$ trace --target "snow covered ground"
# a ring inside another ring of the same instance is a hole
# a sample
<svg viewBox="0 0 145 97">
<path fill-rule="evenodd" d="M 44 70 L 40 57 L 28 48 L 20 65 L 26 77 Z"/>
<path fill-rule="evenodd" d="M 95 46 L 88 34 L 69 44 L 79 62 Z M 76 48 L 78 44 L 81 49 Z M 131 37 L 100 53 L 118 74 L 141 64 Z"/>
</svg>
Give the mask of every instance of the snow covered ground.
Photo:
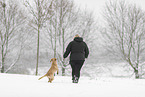
<svg viewBox="0 0 145 97">
<path fill-rule="evenodd" d="M 91 79 L 86 77 L 82 77 L 80 78 L 80 82 L 77 84 L 72 83 L 71 81 L 71 77 L 67 76 L 65 77 L 59 76 L 55 76 L 55 79 L 52 84 L 47 82 L 48 79 L 46 78 L 41 79 L 43 80 L 39 80 L 37 79 L 41 76 L 24 75 L 8 74 L 1 74 L 0 72 L 0 97 L 145 97 L 145 79 L 138 79 L 113 78 L 101 77 L 96 80 L 91 80 Z"/>
</svg>

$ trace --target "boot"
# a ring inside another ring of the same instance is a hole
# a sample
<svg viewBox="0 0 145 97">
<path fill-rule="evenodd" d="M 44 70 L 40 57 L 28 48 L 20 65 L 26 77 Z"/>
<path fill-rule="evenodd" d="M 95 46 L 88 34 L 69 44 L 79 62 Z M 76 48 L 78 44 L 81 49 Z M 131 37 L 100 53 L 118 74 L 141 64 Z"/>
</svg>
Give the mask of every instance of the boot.
<svg viewBox="0 0 145 97">
<path fill-rule="evenodd" d="M 74 76 L 73 81 L 73 83 L 78 83 L 78 77 Z"/>
</svg>

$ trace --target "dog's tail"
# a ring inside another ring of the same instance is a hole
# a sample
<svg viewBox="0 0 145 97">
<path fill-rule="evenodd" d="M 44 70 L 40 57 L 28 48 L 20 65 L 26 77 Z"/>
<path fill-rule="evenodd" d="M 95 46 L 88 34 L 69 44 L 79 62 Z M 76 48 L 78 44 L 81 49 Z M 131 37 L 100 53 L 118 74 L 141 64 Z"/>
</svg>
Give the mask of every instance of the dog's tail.
<svg viewBox="0 0 145 97">
<path fill-rule="evenodd" d="M 37 80 L 39 80 L 43 78 L 47 76 L 45 75 L 41 77 Z"/>
</svg>

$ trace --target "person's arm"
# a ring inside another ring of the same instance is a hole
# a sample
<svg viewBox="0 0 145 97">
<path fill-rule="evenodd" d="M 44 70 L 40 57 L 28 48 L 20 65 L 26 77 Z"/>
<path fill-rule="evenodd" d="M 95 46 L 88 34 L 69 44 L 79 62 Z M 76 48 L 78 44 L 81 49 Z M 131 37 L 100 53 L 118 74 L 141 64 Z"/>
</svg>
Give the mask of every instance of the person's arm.
<svg viewBox="0 0 145 97">
<path fill-rule="evenodd" d="M 69 54 L 71 50 L 71 43 L 73 42 L 70 42 L 66 49 L 65 54 L 64 52 L 63 58 L 66 58 Z"/>
<path fill-rule="evenodd" d="M 85 42 L 86 47 L 85 48 L 85 58 L 88 58 L 89 52 L 89 50 L 87 44 Z"/>
</svg>

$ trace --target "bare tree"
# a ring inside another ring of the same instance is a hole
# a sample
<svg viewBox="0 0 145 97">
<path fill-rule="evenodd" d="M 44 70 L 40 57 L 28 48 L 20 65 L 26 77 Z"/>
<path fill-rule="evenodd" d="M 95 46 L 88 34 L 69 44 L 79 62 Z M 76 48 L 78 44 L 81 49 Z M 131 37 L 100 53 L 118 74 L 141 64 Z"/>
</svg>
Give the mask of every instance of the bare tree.
<svg viewBox="0 0 145 97">
<path fill-rule="evenodd" d="M 39 51 L 40 35 L 41 29 L 43 28 L 43 24 L 52 17 L 53 14 L 52 9 L 52 7 L 51 9 L 54 0 L 34 0 L 31 2 L 26 0 L 25 5 L 27 7 L 33 18 L 32 19 L 30 25 L 32 27 L 36 30 L 38 35 L 36 36 L 38 37 L 37 40 L 37 55 L 36 70 L 36 75 L 38 74 L 38 70 L 39 58 Z"/>
<path fill-rule="evenodd" d="M 112 53 L 112 54 L 121 58 L 129 64 L 132 68 L 135 74 L 135 78 L 140 78 L 142 74 L 140 74 L 141 72 L 139 71 L 142 65 L 144 65 L 143 54 L 145 51 L 145 45 L 144 47 L 145 39 L 145 15 L 143 11 L 139 8 L 134 5 L 130 4 L 128 4 L 124 1 L 114 1 L 116 2 L 111 1 L 108 3 L 106 3 L 106 6 L 104 14 L 105 20 L 105 30 L 102 34 L 105 40 L 105 48 L 107 48 L 107 51 Z"/>
<path fill-rule="evenodd" d="M 72 36 L 71 32 L 73 32 L 75 28 L 74 25 L 74 20 L 75 22 L 77 17 L 75 15 L 74 8 L 75 10 L 73 2 L 68 0 L 54 0 L 54 2 L 52 6 L 53 10 L 54 10 L 54 14 L 53 16 L 47 24 L 46 22 L 46 26 L 48 26 L 45 32 L 47 32 L 45 36 L 47 37 L 46 40 L 46 41 L 50 40 L 50 44 L 48 45 L 51 45 L 53 52 L 53 56 L 58 58 L 56 59 L 60 60 L 57 62 L 60 62 L 62 69 L 62 75 L 65 75 L 65 70 L 66 64 L 64 63 L 64 59 L 62 57 L 63 54 L 65 49 L 65 46 L 66 40 L 67 42 L 70 37 L 71 36 Z"/>
<path fill-rule="evenodd" d="M 64 55 L 66 42 L 67 41 L 71 38 L 69 37 L 72 37 L 72 34 L 69 33 L 73 33 L 76 27 L 74 24 L 76 24 L 76 20 L 77 16 L 76 18 L 75 14 L 76 16 L 75 9 L 76 11 L 74 3 L 72 1 L 66 0 L 60 0 L 62 1 L 58 2 L 59 8 L 58 7 L 59 12 L 59 16 L 58 19 L 59 19 L 58 23 L 59 25 L 58 27 L 59 31 L 58 29 L 59 41 L 59 46 L 61 47 L 61 51 L 57 51 L 58 57 L 62 65 L 61 64 L 62 68 L 62 75 L 65 75 L 65 71 L 66 67 L 68 64 L 65 59 L 62 58 L 63 53 Z"/>
<path fill-rule="evenodd" d="M 0 10 L 1 10 L 0 15 L 1 19 L 0 20 L 0 56 L 1 54 L 0 59 L 0 67 L 1 73 L 8 72 L 16 63 L 20 57 L 20 54 L 22 47 L 20 40 L 18 40 L 21 34 L 22 33 L 18 33 L 22 27 L 22 26 L 24 23 L 26 18 L 24 16 L 22 12 L 19 8 L 17 4 L 12 1 L 0 1 L 0 7 L 1 5 Z M 13 51 L 16 47 L 18 52 L 17 52 L 13 54 L 13 57 L 11 61 L 9 58 L 9 64 L 11 65 L 6 65 L 6 62 L 8 62 L 8 57 L 11 52 L 13 52 Z M 16 59 L 14 56 L 14 55 L 16 55 Z M 16 42 L 18 43 L 15 43 Z"/>
<path fill-rule="evenodd" d="M 94 34 L 96 29 L 96 25 L 94 20 L 93 15 L 92 13 L 88 13 L 87 11 L 83 11 L 76 7 L 73 1 L 65 0 L 55 0 L 53 6 L 52 6 L 54 10 L 54 14 L 52 18 L 50 19 L 49 23 L 46 23 L 47 27 L 48 26 L 45 32 L 47 32 L 48 33 L 45 33 L 46 38 L 47 36 L 46 40 L 48 43 L 48 39 L 49 39 L 51 43 L 48 45 L 51 45 L 53 51 L 54 57 L 57 57 L 59 64 L 61 64 L 62 71 L 62 75 L 65 75 L 65 72 L 68 67 L 66 66 L 70 65 L 68 63 L 68 58 L 66 61 L 66 59 L 64 60 L 62 56 L 63 55 L 67 45 L 73 38 L 76 35 L 74 34 L 79 34 L 83 37 L 84 37 L 87 42 L 91 44 L 94 35 L 91 34 Z"/>
</svg>

